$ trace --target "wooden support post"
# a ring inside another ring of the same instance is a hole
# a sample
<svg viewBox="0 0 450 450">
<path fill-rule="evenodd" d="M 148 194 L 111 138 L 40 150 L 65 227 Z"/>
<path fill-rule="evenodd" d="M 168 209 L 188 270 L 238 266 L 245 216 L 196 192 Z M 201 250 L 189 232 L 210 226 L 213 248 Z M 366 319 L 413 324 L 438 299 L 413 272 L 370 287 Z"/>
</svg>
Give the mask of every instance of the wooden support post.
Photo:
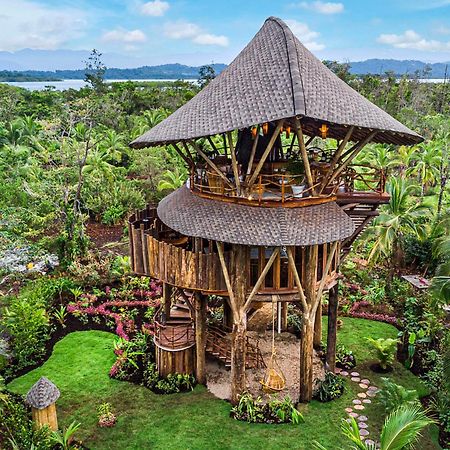
<svg viewBox="0 0 450 450">
<path fill-rule="evenodd" d="M 227 135 L 229 143 L 230 151 L 232 160 L 232 164 L 233 172 L 235 180 L 236 192 L 239 197 L 240 193 L 240 184 L 239 173 L 236 156 L 235 149 L 233 143 L 232 131 L 229 132 L 227 132 Z"/>
<path fill-rule="evenodd" d="M 164 312 L 166 320 L 170 319 L 171 304 L 172 290 L 173 292 L 172 286 L 166 283 L 163 283 L 163 298 Z"/>
<path fill-rule="evenodd" d="M 300 402 L 308 402 L 312 399 L 313 389 L 313 349 L 314 327 L 315 312 L 314 307 L 314 301 L 316 297 L 317 264 L 318 260 L 318 245 L 315 245 L 306 247 L 306 269 L 304 287 L 305 296 L 308 302 L 308 311 L 303 314 L 301 329 L 300 358 Z"/>
<path fill-rule="evenodd" d="M 308 183 L 313 195 L 315 195 L 314 181 L 313 180 L 307 153 L 306 146 L 304 141 L 304 137 L 300 121 L 298 118 L 295 118 L 295 124 L 297 137 L 302 158 L 304 164 L 305 172 Z"/>
<path fill-rule="evenodd" d="M 320 349 L 322 342 L 322 301 L 323 300 L 319 299 L 319 304 L 317 308 L 315 316 L 314 331 L 314 336 L 313 343 L 315 350 Z"/>
<path fill-rule="evenodd" d="M 264 152 L 258 164 L 250 178 L 248 184 L 248 188 L 250 192 L 252 186 L 256 180 L 268 156 L 272 149 L 274 144 L 280 133 L 281 129 L 283 125 L 283 120 L 279 120 L 273 134 L 270 139 Z"/>
<path fill-rule="evenodd" d="M 286 302 L 282 302 L 281 321 L 281 327 L 282 331 L 286 331 L 288 326 L 288 310 L 289 302 L 285 301 Z"/>
<path fill-rule="evenodd" d="M 258 124 L 257 129 L 257 133 L 252 146 L 251 152 L 247 169 L 246 180 L 247 183 L 251 172 L 258 143 L 259 139 L 259 133 L 260 127 Z"/>
<path fill-rule="evenodd" d="M 190 154 L 188 152 L 189 157 L 188 157 L 185 155 L 183 153 L 176 143 L 172 143 L 172 146 L 178 154 L 185 162 L 189 167 L 195 166 L 194 165 L 194 163 L 192 159 Z"/>
<path fill-rule="evenodd" d="M 207 334 L 206 325 L 206 320 L 207 304 L 206 297 L 199 293 L 195 295 L 195 327 L 196 349 L 196 376 L 198 383 L 206 385 L 206 332 Z"/>
<path fill-rule="evenodd" d="M 328 323 L 327 346 L 326 361 L 328 366 L 328 370 L 334 373 L 336 366 L 336 353 L 337 331 L 338 303 L 338 293 L 339 281 L 337 281 L 335 285 L 329 290 L 328 313 Z"/>
<path fill-rule="evenodd" d="M 32 407 L 32 418 L 34 425 L 35 429 L 38 430 L 43 427 L 47 426 L 53 431 L 57 431 L 58 429 L 57 415 L 56 411 L 56 407 L 55 402 L 45 408 L 39 409 Z"/>
</svg>

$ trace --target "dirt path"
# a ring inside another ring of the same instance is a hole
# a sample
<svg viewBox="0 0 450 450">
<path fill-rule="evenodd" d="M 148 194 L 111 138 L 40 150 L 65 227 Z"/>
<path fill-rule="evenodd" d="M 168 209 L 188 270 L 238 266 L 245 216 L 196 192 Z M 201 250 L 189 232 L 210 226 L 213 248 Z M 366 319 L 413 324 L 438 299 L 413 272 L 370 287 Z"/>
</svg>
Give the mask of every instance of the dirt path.
<svg viewBox="0 0 450 450">
<path fill-rule="evenodd" d="M 277 361 L 286 379 L 286 389 L 279 394 L 280 399 L 288 395 L 295 401 L 299 398 L 300 345 L 300 341 L 297 337 L 290 333 L 285 333 L 276 336 L 275 343 L 277 355 Z M 217 362 L 209 358 L 207 362 L 207 386 L 210 392 L 219 398 L 224 399 L 230 399 L 231 395 L 230 381 L 231 371 L 225 369 L 224 365 Z M 246 371 L 247 377 L 247 385 L 248 391 L 254 395 L 260 395 L 266 400 L 270 398 L 263 390 L 260 382 L 263 378 L 265 373 L 265 369 L 249 369 Z M 248 335 L 259 340 L 259 345 L 265 361 L 267 365 L 270 360 L 272 340 L 272 334 L 269 332 L 264 333 L 258 332 L 248 332 Z M 323 379 L 325 375 L 324 365 L 314 352 L 313 366 L 313 377 Z"/>
</svg>

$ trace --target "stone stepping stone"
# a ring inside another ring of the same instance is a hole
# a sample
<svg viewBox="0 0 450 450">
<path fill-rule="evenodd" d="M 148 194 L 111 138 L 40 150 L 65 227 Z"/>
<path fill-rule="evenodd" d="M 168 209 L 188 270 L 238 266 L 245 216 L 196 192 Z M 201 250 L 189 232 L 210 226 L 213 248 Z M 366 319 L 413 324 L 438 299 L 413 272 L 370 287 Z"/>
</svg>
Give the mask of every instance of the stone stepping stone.
<svg viewBox="0 0 450 450">
<path fill-rule="evenodd" d="M 364 437 L 369 435 L 369 431 L 365 429 L 361 429 L 360 432 L 360 436 Z"/>
<path fill-rule="evenodd" d="M 360 382 L 360 378 L 358 377 L 351 377 L 351 381 L 356 382 L 360 383 L 358 382 Z"/>
<path fill-rule="evenodd" d="M 376 392 L 374 391 L 367 391 L 367 395 L 370 397 L 374 397 L 376 396 Z"/>
<path fill-rule="evenodd" d="M 361 429 L 367 429 L 368 427 L 368 425 L 364 422 L 358 422 L 358 427 Z"/>
<path fill-rule="evenodd" d="M 367 396 L 367 394 L 362 392 L 363 393 L 359 393 L 356 395 L 360 398 L 366 398 Z"/>
<path fill-rule="evenodd" d="M 368 379 L 362 379 L 361 382 L 368 385 L 370 384 L 370 380 Z"/>
<path fill-rule="evenodd" d="M 368 385 L 361 382 L 360 384 L 359 382 L 359 387 L 362 389 L 367 389 L 369 386 Z"/>
<path fill-rule="evenodd" d="M 369 390 L 374 391 L 378 391 L 378 388 L 377 387 L 372 385 L 373 386 L 369 386 L 368 389 Z"/>
<path fill-rule="evenodd" d="M 355 410 L 363 410 L 366 408 L 362 405 L 356 404 L 354 407 Z"/>
<path fill-rule="evenodd" d="M 372 401 L 369 399 L 363 399 L 362 402 L 366 404 L 370 404 Z"/>
<path fill-rule="evenodd" d="M 368 418 L 366 416 L 362 415 L 361 414 L 358 418 L 358 422 L 364 422 L 368 420 Z"/>
<path fill-rule="evenodd" d="M 370 439 L 367 439 L 364 441 L 366 445 L 374 445 L 375 443 L 376 442 Z"/>
<path fill-rule="evenodd" d="M 355 405 L 360 405 L 362 403 L 361 400 L 357 399 L 355 399 L 351 402 Z"/>
<path fill-rule="evenodd" d="M 356 420 L 359 416 L 358 413 L 352 412 L 351 413 L 350 411 L 349 416 L 355 418 Z"/>
<path fill-rule="evenodd" d="M 335 374 L 340 374 L 342 371 L 342 369 L 337 367 L 335 369 Z"/>
<path fill-rule="evenodd" d="M 344 376 L 348 376 L 350 374 L 346 371 L 342 371 L 341 370 L 340 375 Z"/>
<path fill-rule="evenodd" d="M 344 409 L 346 410 L 345 411 L 350 414 L 353 412 L 353 409 L 349 407 Z"/>
<path fill-rule="evenodd" d="M 351 372 L 351 376 L 354 377 L 358 377 L 361 375 L 357 372 Z"/>
</svg>

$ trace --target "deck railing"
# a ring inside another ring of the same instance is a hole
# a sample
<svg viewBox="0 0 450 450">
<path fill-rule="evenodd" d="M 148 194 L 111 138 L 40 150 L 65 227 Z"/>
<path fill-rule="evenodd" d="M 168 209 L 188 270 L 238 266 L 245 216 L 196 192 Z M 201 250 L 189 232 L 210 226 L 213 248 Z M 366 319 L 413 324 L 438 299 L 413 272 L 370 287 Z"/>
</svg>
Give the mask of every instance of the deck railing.
<svg viewBox="0 0 450 450">
<path fill-rule="evenodd" d="M 154 343 L 161 348 L 171 350 L 181 350 L 189 348 L 195 345 L 195 331 L 192 323 L 190 324 L 164 325 L 156 320 L 154 322 L 155 326 Z"/>
<path fill-rule="evenodd" d="M 347 194 L 355 192 L 379 195 L 385 192 L 386 177 L 384 170 L 365 165 L 354 165 L 350 166 L 330 182 L 322 190 L 320 187 L 328 169 L 327 165 L 318 163 L 312 166 L 313 175 L 315 180 L 313 186 L 308 186 L 305 175 L 293 175 L 286 172 L 266 173 L 261 173 L 250 187 L 243 176 L 240 180 L 240 192 L 238 193 L 234 184 L 234 175 L 227 173 L 223 173 L 223 177 L 213 170 L 204 168 L 195 168 L 191 173 L 189 184 L 192 191 L 198 195 L 220 199 L 224 197 L 236 202 L 249 203 L 255 203 L 260 205 L 277 203 L 290 204 L 313 203 L 315 198 L 319 201 L 328 198 L 335 198 L 342 194 Z M 225 179 L 229 180 L 228 184 Z"/>
</svg>

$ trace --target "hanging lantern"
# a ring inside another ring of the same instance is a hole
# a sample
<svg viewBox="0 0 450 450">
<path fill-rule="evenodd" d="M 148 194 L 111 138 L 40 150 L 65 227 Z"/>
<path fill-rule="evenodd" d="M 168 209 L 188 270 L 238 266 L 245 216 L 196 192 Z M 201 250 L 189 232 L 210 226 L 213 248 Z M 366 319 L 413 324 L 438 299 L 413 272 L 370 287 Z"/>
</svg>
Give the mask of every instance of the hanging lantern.
<svg viewBox="0 0 450 450">
<path fill-rule="evenodd" d="M 258 129 L 256 126 L 254 127 L 252 127 L 251 132 L 252 139 L 255 139 L 257 135 Z"/>
<path fill-rule="evenodd" d="M 291 127 L 289 126 L 285 127 L 284 128 L 286 138 L 289 138 L 290 136 L 291 131 Z"/>
<path fill-rule="evenodd" d="M 327 138 L 327 134 L 329 129 L 327 125 L 326 124 L 322 124 L 319 130 L 321 133 L 322 140 Z"/>
<path fill-rule="evenodd" d="M 263 134 L 266 135 L 268 134 L 269 126 L 269 125 L 267 122 L 262 125 Z"/>
</svg>

